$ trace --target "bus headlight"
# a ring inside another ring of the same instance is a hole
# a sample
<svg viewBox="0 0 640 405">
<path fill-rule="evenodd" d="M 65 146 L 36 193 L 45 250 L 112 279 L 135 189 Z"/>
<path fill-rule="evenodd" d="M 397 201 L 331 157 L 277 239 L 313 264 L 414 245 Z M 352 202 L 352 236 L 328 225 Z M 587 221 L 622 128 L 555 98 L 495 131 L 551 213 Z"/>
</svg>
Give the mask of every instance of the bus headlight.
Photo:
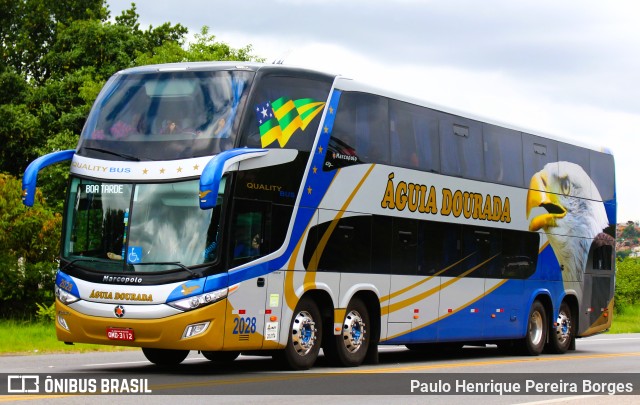
<svg viewBox="0 0 640 405">
<path fill-rule="evenodd" d="M 166 303 L 175 308 L 180 309 L 186 311 L 192 310 L 206 306 L 214 303 L 224 298 L 228 295 L 228 288 L 225 288 L 218 290 L 182 299 Z"/>
<path fill-rule="evenodd" d="M 55 288 L 55 295 L 62 303 L 67 305 L 77 301 L 79 300 L 79 298 L 72 294 L 60 288 L 56 285 Z"/>
</svg>

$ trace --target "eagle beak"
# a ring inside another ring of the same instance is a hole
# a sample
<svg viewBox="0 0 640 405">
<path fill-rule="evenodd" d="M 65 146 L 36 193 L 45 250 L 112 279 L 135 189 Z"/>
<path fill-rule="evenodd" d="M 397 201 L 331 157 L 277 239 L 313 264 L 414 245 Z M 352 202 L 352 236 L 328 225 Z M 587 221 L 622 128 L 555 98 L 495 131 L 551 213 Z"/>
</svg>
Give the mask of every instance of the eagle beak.
<svg viewBox="0 0 640 405">
<path fill-rule="evenodd" d="M 529 218 L 533 209 L 537 207 L 542 207 L 546 209 L 547 213 L 539 215 L 533 218 L 529 225 L 529 231 L 535 231 L 541 229 L 545 229 L 556 226 L 556 220 L 565 216 L 567 212 L 560 202 L 557 195 L 553 193 L 549 193 L 546 174 L 542 172 L 538 172 L 532 177 L 527 195 L 526 212 L 527 219 Z"/>
</svg>

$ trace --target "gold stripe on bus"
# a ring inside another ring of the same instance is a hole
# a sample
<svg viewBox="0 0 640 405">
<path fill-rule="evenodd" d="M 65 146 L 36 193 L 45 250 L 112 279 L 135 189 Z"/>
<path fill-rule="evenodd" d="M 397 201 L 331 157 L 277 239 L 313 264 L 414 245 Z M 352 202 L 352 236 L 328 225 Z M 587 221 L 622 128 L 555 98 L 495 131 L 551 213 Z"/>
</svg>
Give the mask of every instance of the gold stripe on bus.
<svg viewBox="0 0 640 405">
<path fill-rule="evenodd" d="M 548 240 L 540 247 L 539 251 L 539 255 L 541 253 L 549 246 L 550 242 Z"/>
<path fill-rule="evenodd" d="M 304 291 L 315 288 L 315 279 L 319 258 L 327 244 L 329 237 L 337 225 L 338 220 L 343 216 L 346 209 L 349 205 L 376 165 L 372 164 L 347 199 L 336 216 L 332 221 L 329 227 L 325 232 L 313 254 L 303 281 Z M 285 278 L 285 299 L 289 308 L 293 310 L 298 299 L 295 293 L 293 280 L 294 276 L 293 270 L 304 238 L 311 226 L 310 222 L 298 242 L 292 254 L 287 270 Z M 330 188 L 341 169 L 338 169 L 328 188 Z"/>
<path fill-rule="evenodd" d="M 508 279 L 504 279 L 499 282 L 493 287 L 479 296 L 464 304 L 459 307 L 452 310 L 452 312 L 448 312 L 430 321 L 423 324 L 417 326 L 416 329 L 422 328 L 426 327 L 455 314 L 478 301 L 488 295 L 508 281 Z M 381 339 L 381 342 L 393 339 L 407 334 L 415 330 L 412 328 L 411 330 L 390 336 L 384 339 Z"/>
<path fill-rule="evenodd" d="M 498 256 L 500 254 L 497 254 L 474 267 L 438 286 L 412 297 L 390 305 L 381 309 L 381 315 L 387 315 L 414 304 L 459 281 Z"/>
<path fill-rule="evenodd" d="M 299 240 L 293 252 L 292 253 L 290 261 L 285 273 L 284 294 L 286 303 L 289 308 L 293 311 L 297 304 L 298 298 L 295 293 L 294 284 L 294 268 L 298 253 L 300 249 L 304 236 L 307 232 L 309 228 L 310 224 L 309 224 L 303 235 Z"/>
<path fill-rule="evenodd" d="M 421 285 L 438 276 L 461 263 L 466 260 L 470 257 L 476 254 L 476 252 L 474 252 L 462 259 L 439 271 L 434 274 L 423 279 L 409 286 L 388 295 L 380 298 L 380 303 L 387 301 L 405 293 Z"/>
<path fill-rule="evenodd" d="M 614 300 L 612 299 L 603 313 L 590 325 L 588 329 L 578 335 L 578 336 L 583 337 L 590 336 L 594 334 L 602 332 L 610 328 L 612 322 L 612 318 L 614 306 Z M 607 314 L 605 317 L 605 313 Z"/>
<path fill-rule="evenodd" d="M 348 207 L 357 193 L 372 171 L 376 164 L 372 164 L 349 196 L 340 209 L 325 231 L 316 248 L 313 254 L 314 261 L 311 262 L 308 271 L 317 271 L 318 262 L 327 244 L 339 221 L 344 215 Z M 311 266 L 313 262 L 314 267 Z"/>
</svg>

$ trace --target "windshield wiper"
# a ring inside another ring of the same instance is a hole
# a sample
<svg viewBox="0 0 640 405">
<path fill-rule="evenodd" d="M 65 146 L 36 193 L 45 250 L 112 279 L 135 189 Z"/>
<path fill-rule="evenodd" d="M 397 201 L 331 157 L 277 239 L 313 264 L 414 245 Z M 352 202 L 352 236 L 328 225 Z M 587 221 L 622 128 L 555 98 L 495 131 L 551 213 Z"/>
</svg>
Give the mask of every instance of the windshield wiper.
<svg viewBox="0 0 640 405">
<path fill-rule="evenodd" d="M 64 271 L 63 272 L 73 264 L 77 262 L 85 261 L 88 262 L 92 262 L 105 263 L 105 260 L 100 259 L 96 258 L 78 258 L 72 260 L 68 262 L 63 266 L 60 267 L 60 271 Z"/>
<path fill-rule="evenodd" d="M 135 161 L 141 161 L 141 159 L 137 157 L 130 155 L 125 154 L 118 152 L 116 152 L 102 148 L 88 147 L 84 146 L 82 149 L 95 151 L 120 157 L 128 160 Z"/>
<path fill-rule="evenodd" d="M 197 278 L 201 277 L 201 275 L 190 269 L 186 266 L 183 264 L 179 262 L 145 262 L 143 263 L 140 262 L 136 263 L 127 263 L 130 265 L 135 265 L 133 266 L 142 265 L 169 265 L 176 266 L 189 273 L 190 273 L 193 278 Z"/>
</svg>

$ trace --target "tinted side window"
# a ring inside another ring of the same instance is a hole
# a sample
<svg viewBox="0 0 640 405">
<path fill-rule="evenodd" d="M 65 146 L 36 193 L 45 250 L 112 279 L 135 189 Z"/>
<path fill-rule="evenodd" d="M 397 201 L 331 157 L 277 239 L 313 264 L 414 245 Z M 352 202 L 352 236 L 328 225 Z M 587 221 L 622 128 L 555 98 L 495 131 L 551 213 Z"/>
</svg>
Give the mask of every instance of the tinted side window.
<svg viewBox="0 0 640 405">
<path fill-rule="evenodd" d="M 574 163 L 581 167 L 584 172 L 589 176 L 590 166 L 590 158 L 588 149 L 559 142 L 558 145 L 558 160 Z M 582 184 L 582 190 L 579 195 L 586 198 L 592 198 L 592 191 L 589 184 Z M 571 195 L 577 195 L 573 189 Z"/>
<path fill-rule="evenodd" d="M 329 170 L 357 163 L 389 163 L 389 139 L 388 100 L 383 97 L 354 92 L 344 92 L 341 96 L 337 111 L 324 169 Z"/>
<path fill-rule="evenodd" d="M 290 148 L 306 151 L 310 151 L 315 140 L 323 110 L 328 97 L 332 82 L 287 76 L 268 76 L 261 79 L 247 108 L 247 112 L 244 122 L 244 128 L 239 146 L 275 148 Z M 272 128 L 276 132 L 269 132 Z"/>
<path fill-rule="evenodd" d="M 273 204 L 272 206 L 271 227 L 271 237 L 269 243 L 270 247 L 269 252 L 272 252 L 278 250 L 284 242 L 292 215 L 293 206 Z"/>
<path fill-rule="evenodd" d="M 615 176 L 614 159 L 612 155 L 604 153 L 600 153 L 595 151 L 590 151 L 590 175 L 603 201 L 608 201 L 613 199 L 615 194 Z M 597 197 L 594 192 L 594 199 Z"/>
<path fill-rule="evenodd" d="M 372 249 L 372 272 L 378 274 L 389 274 L 391 270 L 392 244 L 391 242 L 392 232 L 392 217 L 377 216 L 373 216 Z"/>
<path fill-rule="evenodd" d="M 592 244 L 592 265 L 593 269 L 600 270 L 612 270 L 613 266 L 612 264 L 614 260 L 614 248 L 613 244 L 607 245 L 597 246 L 596 244 Z"/>
<path fill-rule="evenodd" d="M 440 171 L 438 117 L 436 112 L 427 108 L 393 100 L 390 103 L 390 138 L 391 158 L 394 165 L 430 171 Z"/>
<path fill-rule="evenodd" d="M 479 122 L 464 118 L 443 113 L 440 117 L 439 129 L 440 135 L 441 167 L 444 174 L 474 179 L 482 179 L 484 176 L 484 170 L 482 140 L 482 128 Z"/>
<path fill-rule="evenodd" d="M 522 144 L 522 137 L 520 132 L 488 124 L 484 124 L 483 129 L 485 172 L 486 180 L 492 182 L 522 187 L 524 183 L 523 177 Z"/>
<path fill-rule="evenodd" d="M 303 258 L 305 266 L 308 266 L 313 254 L 317 247 L 321 246 L 321 242 L 326 236 L 326 232 L 330 232 L 325 247 L 320 253 L 318 270 L 356 273 L 369 273 L 371 269 L 371 216 L 352 216 L 354 217 L 341 218 L 333 228 L 332 222 L 326 222 L 319 225 L 312 231 L 317 233 L 319 244 L 308 243 Z"/>
<path fill-rule="evenodd" d="M 231 229 L 230 242 L 230 249 L 231 266 L 234 267 L 252 260 L 264 255 L 270 251 L 268 238 L 264 235 L 270 235 L 271 213 L 271 206 L 270 202 L 255 201 L 236 199 L 234 205 L 234 211 Z"/>
<path fill-rule="evenodd" d="M 417 275 L 417 240 L 418 242 L 417 227 L 418 221 L 411 219 L 393 218 L 392 247 L 393 245 L 392 258 L 392 274 L 413 275 Z"/>
<path fill-rule="evenodd" d="M 522 134 L 523 146 L 524 174 L 525 186 L 528 187 L 532 178 L 536 173 L 544 168 L 546 164 L 553 162 L 554 163 L 558 161 L 557 142 L 544 138 L 524 133 Z"/>
<path fill-rule="evenodd" d="M 428 221 L 420 221 L 418 228 L 418 274 L 423 275 L 432 275 L 450 267 L 460 260 L 460 237 L 462 225 Z"/>
<path fill-rule="evenodd" d="M 498 278 L 506 278 L 525 279 L 532 275 L 536 270 L 539 244 L 539 234 L 535 232 L 528 232 L 508 230 L 502 230 L 502 262 L 500 274 L 492 275 Z"/>
</svg>

